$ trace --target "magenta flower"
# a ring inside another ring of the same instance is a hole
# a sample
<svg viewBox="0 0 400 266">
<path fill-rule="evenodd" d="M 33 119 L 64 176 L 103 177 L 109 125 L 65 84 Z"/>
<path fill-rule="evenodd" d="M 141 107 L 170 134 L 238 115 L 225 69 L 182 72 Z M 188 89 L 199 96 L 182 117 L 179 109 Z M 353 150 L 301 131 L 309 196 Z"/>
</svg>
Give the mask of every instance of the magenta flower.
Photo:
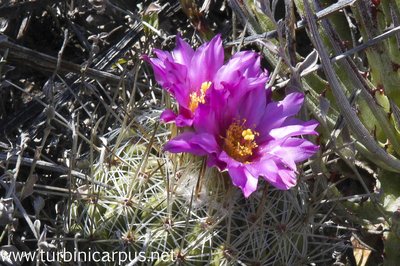
<svg viewBox="0 0 400 266">
<path fill-rule="evenodd" d="M 222 89 L 228 87 L 243 94 L 246 91 L 266 82 L 268 76 L 260 70 L 260 58 L 256 53 L 248 51 L 236 53 L 224 66 L 224 52 L 220 35 L 218 35 L 209 42 L 202 45 L 195 51 L 178 35 L 176 38 L 176 47 L 171 53 L 156 49 L 154 51 L 156 58 L 151 58 L 143 55 L 143 59 L 152 65 L 157 82 L 175 98 L 178 103 L 178 115 L 171 110 L 165 110 L 161 116 L 161 120 L 165 122 L 175 121 L 178 127 L 192 126 L 194 117 L 198 106 L 205 103 L 207 92 L 211 85 L 216 89 Z"/>
<path fill-rule="evenodd" d="M 212 85 L 206 98 L 206 103 L 199 106 L 193 122 L 194 131 L 182 133 L 165 145 L 165 150 L 175 153 L 180 152 L 186 152 L 202 156 L 207 156 L 207 163 L 209 167 L 216 166 L 222 171 L 227 169 L 234 185 L 242 189 L 244 196 L 247 197 L 256 190 L 259 175 L 278 189 L 288 189 L 295 186 L 297 173 L 296 164 L 310 158 L 319 148 L 309 141 L 298 137 L 301 135 L 316 134 L 317 121 L 312 120 L 307 122 L 301 121 L 293 117 L 299 112 L 304 99 L 303 93 L 291 93 L 279 102 L 272 101 L 270 97 L 270 89 L 266 90 L 260 85 L 244 93 L 231 94 L 232 88 L 217 90 Z"/>
</svg>

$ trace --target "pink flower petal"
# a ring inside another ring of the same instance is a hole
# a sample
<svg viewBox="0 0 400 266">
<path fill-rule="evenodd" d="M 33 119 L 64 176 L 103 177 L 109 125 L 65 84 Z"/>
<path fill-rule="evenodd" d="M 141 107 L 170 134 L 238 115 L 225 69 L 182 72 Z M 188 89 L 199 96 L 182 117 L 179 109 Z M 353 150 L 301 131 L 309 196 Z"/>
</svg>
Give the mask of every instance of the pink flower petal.
<svg viewBox="0 0 400 266">
<path fill-rule="evenodd" d="M 164 123 L 167 123 L 175 120 L 177 115 L 170 109 L 165 109 L 167 110 L 164 110 L 160 116 L 160 120 Z"/>
<path fill-rule="evenodd" d="M 269 133 L 270 136 L 276 139 L 282 139 L 294 136 L 304 135 L 308 134 L 315 135 L 319 134 L 314 129 L 318 126 L 318 122 L 314 120 L 309 120 L 311 121 L 304 122 L 301 124 L 294 124 L 281 127 L 272 129 Z"/>
<path fill-rule="evenodd" d="M 194 51 L 187 42 L 186 42 L 181 38 L 179 34 L 176 37 L 176 48 L 172 51 L 172 55 L 176 62 L 177 62 L 190 68 L 190 64 L 194 53 Z"/>
<path fill-rule="evenodd" d="M 227 168 L 232 180 L 233 184 L 241 189 L 245 197 L 247 198 L 256 190 L 258 182 L 258 177 L 253 176 L 243 165 L 239 166 L 232 166 L 228 165 Z"/>
<path fill-rule="evenodd" d="M 189 77 L 193 88 L 200 88 L 203 82 L 212 81 L 214 80 L 214 77 L 218 70 L 223 65 L 224 57 L 224 52 L 222 44 L 221 36 L 217 35 L 209 42 L 204 44 L 197 49 L 194 53 L 189 70 Z"/>
</svg>

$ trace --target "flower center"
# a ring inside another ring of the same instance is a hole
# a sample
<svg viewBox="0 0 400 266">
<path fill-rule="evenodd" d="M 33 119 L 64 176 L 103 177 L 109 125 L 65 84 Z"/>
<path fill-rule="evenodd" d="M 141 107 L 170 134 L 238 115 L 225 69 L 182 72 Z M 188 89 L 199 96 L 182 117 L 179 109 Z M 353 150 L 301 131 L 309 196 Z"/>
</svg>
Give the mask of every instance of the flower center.
<svg viewBox="0 0 400 266">
<path fill-rule="evenodd" d="M 206 92 L 209 88 L 211 86 L 211 82 L 209 81 L 205 82 L 204 81 L 201 85 L 201 88 L 199 92 L 192 92 L 189 97 L 190 97 L 190 101 L 189 108 L 193 113 L 196 110 L 199 104 L 200 103 L 204 104 L 205 102 L 205 96 Z"/>
<path fill-rule="evenodd" d="M 246 120 L 243 120 L 241 124 L 240 121 L 233 122 L 229 127 L 226 133 L 226 137 L 224 139 L 224 144 L 223 148 L 231 157 L 240 162 L 247 163 L 249 158 L 253 155 L 253 150 L 258 147 L 258 146 L 254 138 L 259 135 L 259 133 L 249 128 L 245 129 L 244 124 Z"/>
</svg>

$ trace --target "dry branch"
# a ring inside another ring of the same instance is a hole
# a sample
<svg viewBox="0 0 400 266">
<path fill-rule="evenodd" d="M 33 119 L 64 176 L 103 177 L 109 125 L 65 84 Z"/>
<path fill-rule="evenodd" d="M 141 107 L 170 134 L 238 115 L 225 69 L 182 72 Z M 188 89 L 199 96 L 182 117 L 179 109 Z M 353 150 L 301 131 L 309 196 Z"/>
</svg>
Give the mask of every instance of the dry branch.
<svg viewBox="0 0 400 266">
<path fill-rule="evenodd" d="M 57 66 L 57 58 L 38 52 L 11 42 L 4 36 L 0 36 L 0 51 L 4 52 L 8 49 L 7 61 L 16 65 L 26 67 L 30 67 L 37 70 L 46 72 L 53 73 Z M 108 82 L 113 85 L 118 85 L 120 81 L 120 77 L 106 72 L 83 66 L 76 64 L 63 60 L 61 60 L 59 70 L 59 74 L 66 74 L 71 72 L 79 74 L 85 72 L 86 76 L 97 80 L 104 81 Z"/>
</svg>

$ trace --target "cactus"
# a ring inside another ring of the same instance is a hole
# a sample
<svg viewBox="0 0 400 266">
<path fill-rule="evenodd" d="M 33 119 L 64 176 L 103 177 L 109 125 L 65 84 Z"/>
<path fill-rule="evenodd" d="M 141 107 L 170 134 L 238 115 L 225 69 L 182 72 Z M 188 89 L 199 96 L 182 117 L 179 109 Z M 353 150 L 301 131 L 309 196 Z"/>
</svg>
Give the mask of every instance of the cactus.
<svg viewBox="0 0 400 266">
<path fill-rule="evenodd" d="M 234 264 L 249 265 L 283 265 L 304 264 L 316 261 L 329 261 L 331 253 L 334 247 L 320 231 L 320 227 L 324 222 L 322 213 L 329 209 L 315 204 L 321 199 L 312 197 L 312 192 L 304 179 L 310 173 L 302 175 L 296 188 L 288 191 L 280 191 L 264 183 L 254 195 L 248 199 L 243 198 L 241 191 L 232 185 L 229 177 L 213 168 L 206 168 L 203 159 L 189 155 L 174 155 L 162 153 L 160 149 L 171 131 L 167 126 L 155 126 L 153 121 L 157 119 L 158 112 L 142 113 L 143 122 L 140 130 L 148 132 L 142 139 L 135 139 L 134 135 L 122 137 L 119 146 L 108 147 L 112 151 L 104 162 L 100 162 L 94 166 L 94 178 L 110 187 L 93 186 L 88 188 L 88 193 L 75 200 L 71 212 L 71 233 L 76 234 L 89 241 L 81 244 L 80 249 L 105 250 L 132 252 L 132 254 L 142 252 L 149 258 L 153 254 L 169 254 L 163 258 L 152 262 L 156 265 L 230 265 Z M 117 137 L 107 139 L 107 143 L 113 143 Z M 346 247 L 343 241 L 339 246 Z"/>
</svg>

